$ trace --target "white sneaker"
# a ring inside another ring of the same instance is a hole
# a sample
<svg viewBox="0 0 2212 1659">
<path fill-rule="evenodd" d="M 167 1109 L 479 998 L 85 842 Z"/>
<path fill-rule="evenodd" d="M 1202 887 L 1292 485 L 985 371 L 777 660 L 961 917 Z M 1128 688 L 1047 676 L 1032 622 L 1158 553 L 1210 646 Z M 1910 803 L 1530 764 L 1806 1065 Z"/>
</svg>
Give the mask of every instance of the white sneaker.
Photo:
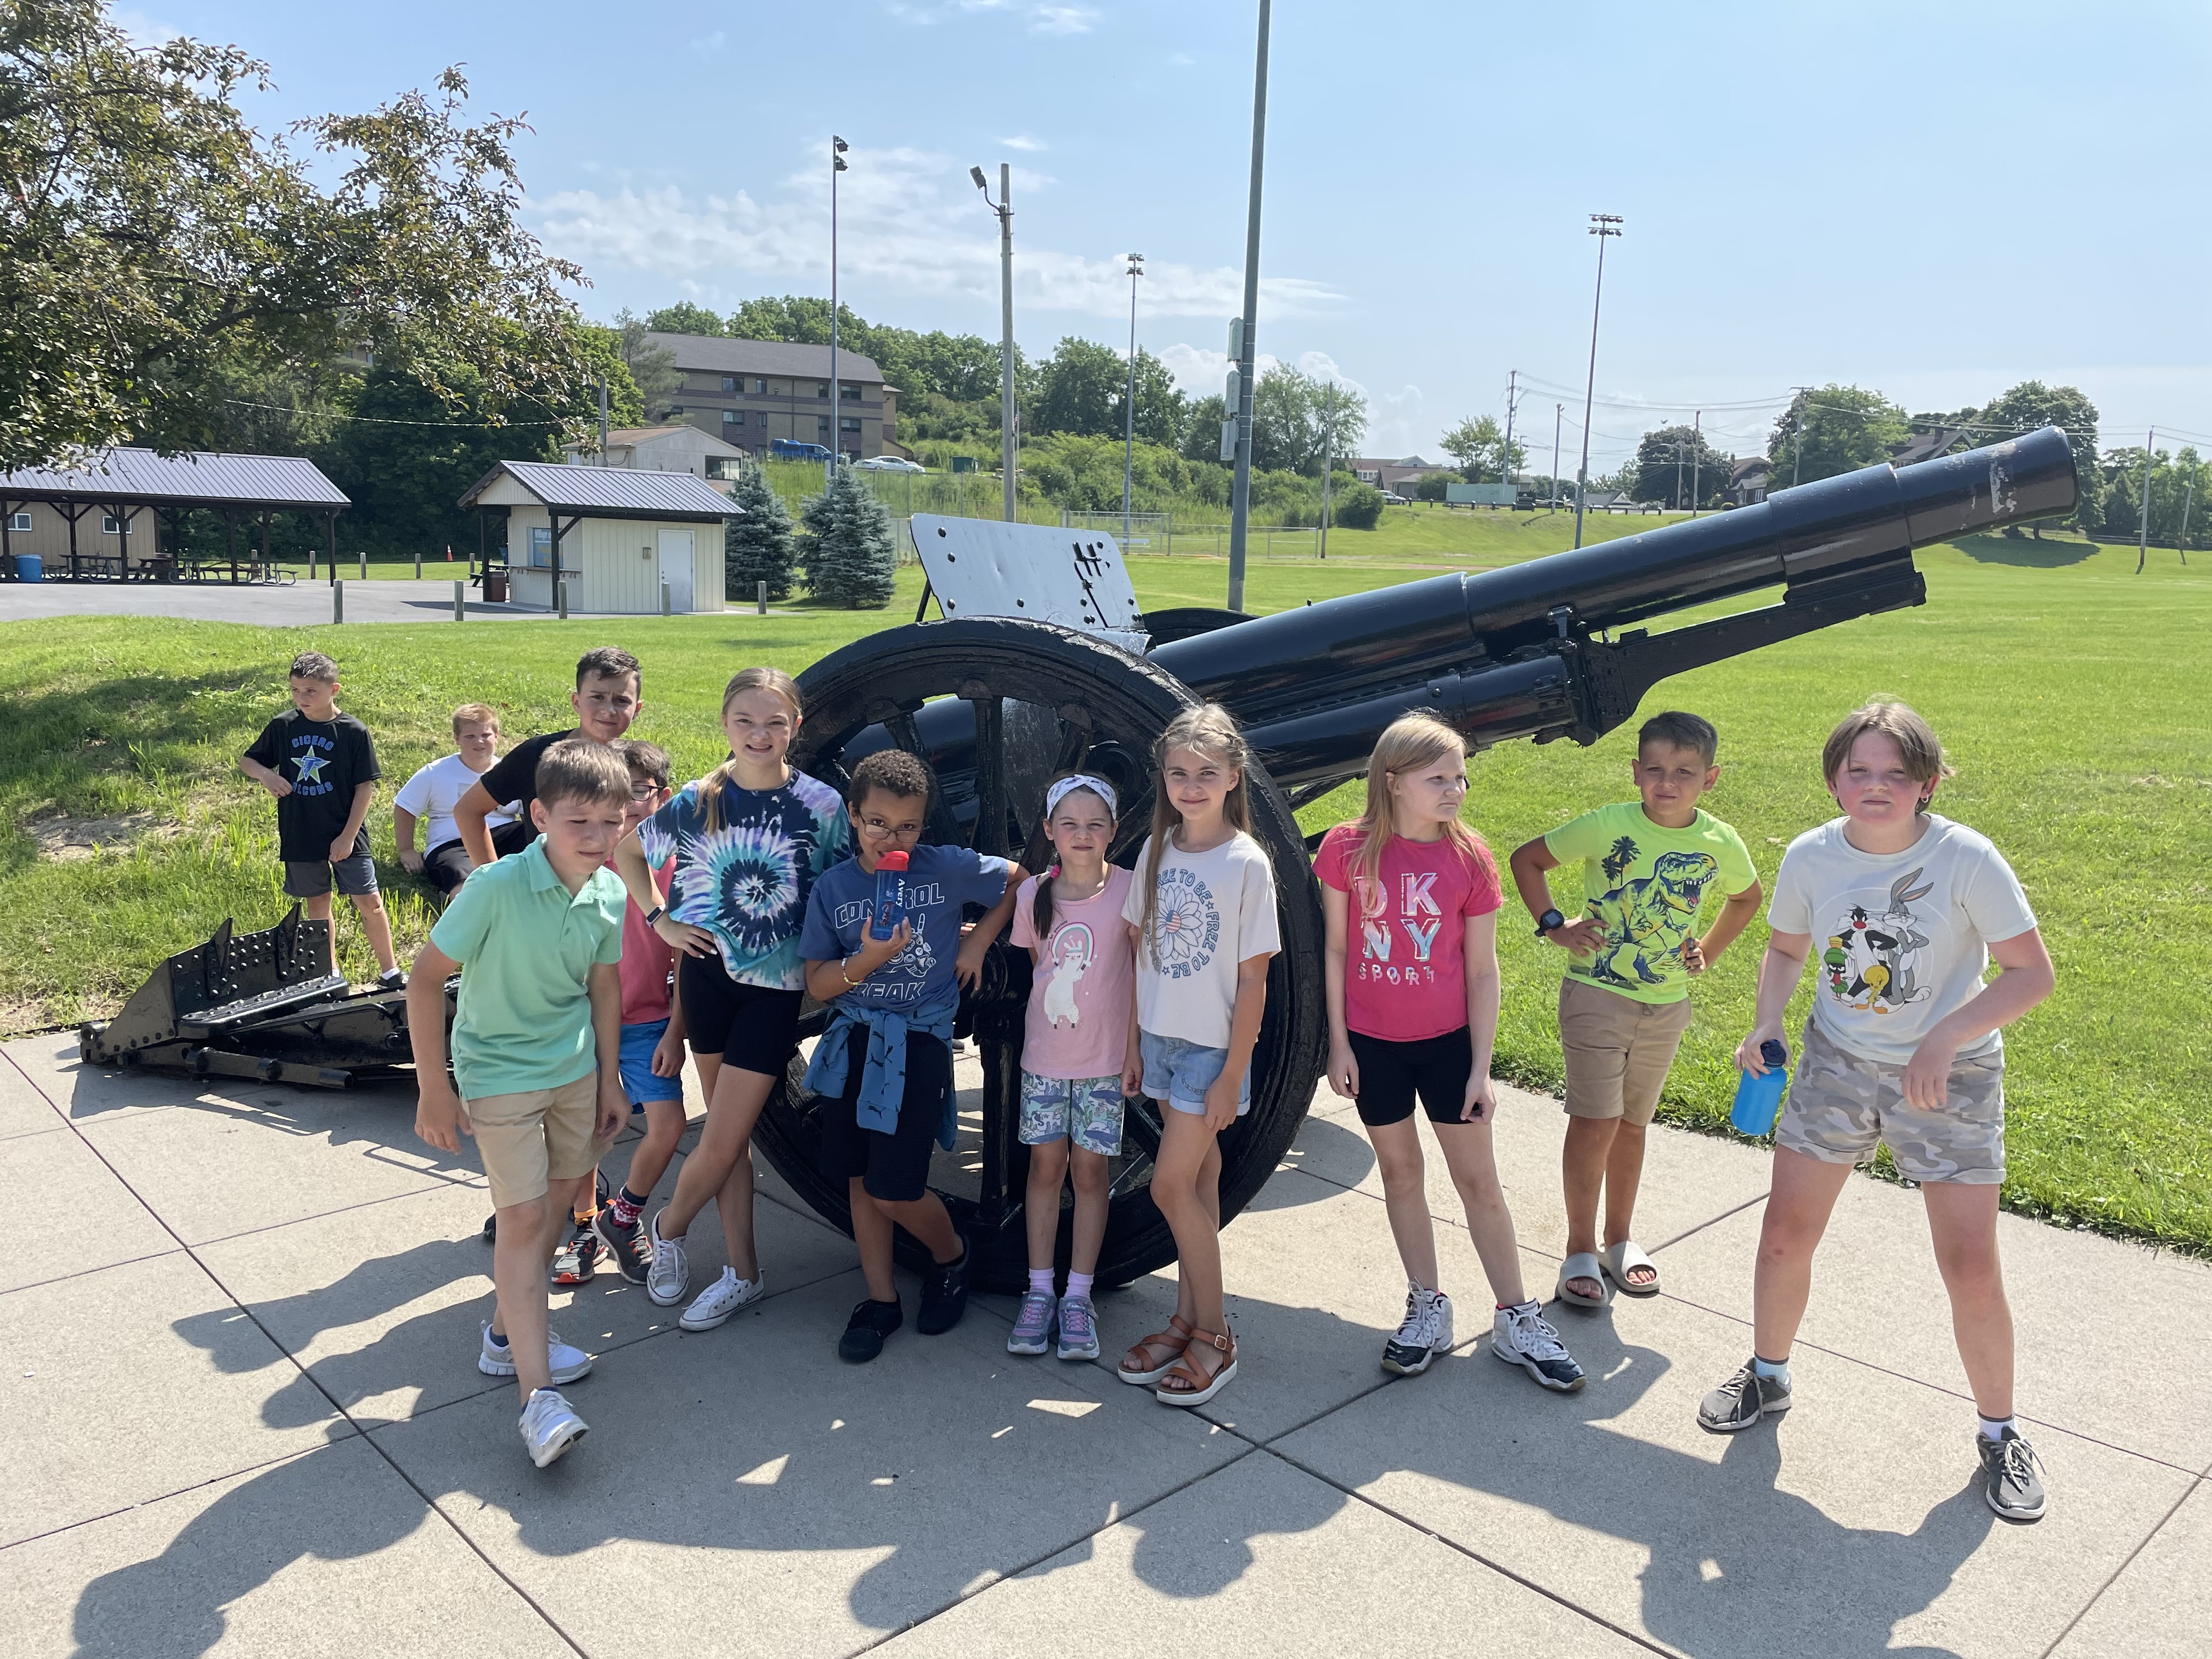
<svg viewBox="0 0 2212 1659">
<path fill-rule="evenodd" d="M 1586 1376 L 1559 1340 L 1557 1330 L 1540 1316 L 1540 1304 L 1531 1300 L 1512 1308 L 1501 1308 L 1495 1312 L 1491 1345 L 1493 1354 L 1504 1362 L 1519 1366 L 1543 1388 L 1554 1392 L 1575 1392 L 1585 1386 Z"/>
<path fill-rule="evenodd" d="M 738 1310 L 764 1295 L 764 1273 L 750 1280 L 738 1278 L 732 1267 L 726 1267 L 718 1279 L 694 1300 L 678 1321 L 682 1330 L 697 1332 L 713 1329 L 727 1321 Z M 656 1251 L 656 1267 L 659 1259 Z"/>
<path fill-rule="evenodd" d="M 684 1239 L 667 1240 L 661 1236 L 658 1223 L 664 1209 L 653 1216 L 648 1234 L 653 1255 L 647 1279 L 647 1296 L 656 1305 L 672 1306 L 682 1298 L 689 1285 L 689 1273 Z"/>
<path fill-rule="evenodd" d="M 557 1460 L 586 1435 L 588 1427 L 561 1395 L 551 1388 L 534 1391 L 529 1397 L 517 1425 L 533 1465 L 542 1469 Z"/>
<path fill-rule="evenodd" d="M 1382 1362 L 1382 1369 L 1397 1375 L 1415 1376 L 1425 1370 L 1437 1354 L 1448 1352 L 1453 1345 L 1453 1310 L 1449 1297 L 1441 1291 L 1431 1291 L 1409 1282 L 1404 1317 L 1397 1332 L 1387 1343 Z"/>
<path fill-rule="evenodd" d="M 549 1371 L 555 1384 L 568 1383 L 589 1375 L 594 1363 L 587 1352 L 562 1342 L 556 1333 L 549 1332 Z M 517 1373 L 510 1346 L 493 1342 L 489 1321 L 483 1325 L 477 1368 L 484 1374 L 495 1376 L 514 1376 Z"/>
</svg>

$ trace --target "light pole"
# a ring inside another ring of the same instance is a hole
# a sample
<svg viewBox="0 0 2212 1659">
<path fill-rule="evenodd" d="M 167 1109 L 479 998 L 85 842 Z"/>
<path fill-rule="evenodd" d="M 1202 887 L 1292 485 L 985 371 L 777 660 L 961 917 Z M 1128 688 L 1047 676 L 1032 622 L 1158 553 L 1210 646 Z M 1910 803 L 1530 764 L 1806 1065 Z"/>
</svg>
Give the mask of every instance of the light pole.
<svg viewBox="0 0 2212 1659">
<path fill-rule="evenodd" d="M 1127 392 L 1125 402 L 1125 460 L 1123 540 L 1125 548 L 1129 538 L 1132 502 L 1133 425 L 1135 381 L 1136 319 L 1138 281 L 1142 276 L 1143 254 L 1133 252 L 1127 256 L 1127 274 L 1131 280 L 1130 324 Z"/>
<path fill-rule="evenodd" d="M 971 167 L 971 178 L 1000 222 L 1002 288 L 1002 458 L 1003 518 L 1010 523 L 1017 518 L 1016 457 L 1015 356 L 1012 283 L 1012 211 L 1010 198 L 1010 163 L 1000 163 L 999 199 L 993 203 L 985 175 L 981 167 Z"/>
<path fill-rule="evenodd" d="M 1259 0 L 1250 179 L 1248 210 L 1248 229 L 1238 357 L 1238 407 L 1232 416 L 1237 423 L 1232 491 L 1227 607 L 1241 611 L 1244 603 L 1247 536 L 1250 487 L 1259 249 L 1261 232 L 1270 0 Z"/>
<path fill-rule="evenodd" d="M 1555 514 L 1560 452 L 1560 431 L 1564 404 L 1555 403 L 1554 466 L 1547 495 L 1547 514 Z"/>
<path fill-rule="evenodd" d="M 830 458 L 825 461 L 825 486 L 835 480 L 836 467 L 842 454 L 842 392 L 839 358 L 837 258 L 838 221 L 838 175 L 848 169 L 843 156 L 849 146 L 839 137 L 832 135 L 832 162 L 830 377 L 832 441 Z"/>
<path fill-rule="evenodd" d="M 1621 235 L 1622 216 L 1591 214 L 1589 233 L 1600 240 L 1589 371 L 1581 457 L 1578 465 L 1574 547 L 1582 546 L 1590 421 L 1594 404 L 1594 378 L 1598 333 L 1599 310 L 1601 305 L 1603 259 L 1606 239 Z"/>
<path fill-rule="evenodd" d="M 1322 505 L 1318 539 L 1318 557 L 1325 562 L 1331 506 L 1331 473 L 1333 467 L 1334 406 L 1334 380 L 1325 383 L 1324 444 Z"/>
</svg>

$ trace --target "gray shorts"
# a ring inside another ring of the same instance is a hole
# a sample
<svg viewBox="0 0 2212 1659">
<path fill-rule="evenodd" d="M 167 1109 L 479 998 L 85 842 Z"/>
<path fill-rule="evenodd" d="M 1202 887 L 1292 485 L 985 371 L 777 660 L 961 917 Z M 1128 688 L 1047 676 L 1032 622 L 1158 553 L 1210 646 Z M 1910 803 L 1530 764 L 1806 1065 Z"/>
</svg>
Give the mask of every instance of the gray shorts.
<svg viewBox="0 0 2212 1659">
<path fill-rule="evenodd" d="M 1802 1036 L 1802 1054 L 1775 1132 L 1775 1145 L 1826 1163 L 1858 1164 L 1872 1158 L 1878 1142 L 1887 1144 L 1900 1175 L 1918 1183 L 2001 1184 L 2005 1173 L 2002 1048 L 1979 1058 L 1955 1060 L 1947 1079 L 1947 1104 L 1932 1111 L 1911 1106 L 1903 1097 L 1904 1067 L 1868 1061 L 1838 1047 L 1808 1022 Z"/>
<path fill-rule="evenodd" d="M 364 849 L 341 861 L 286 861 L 283 892 L 289 896 L 302 898 L 325 896 L 332 890 L 334 873 L 337 892 L 348 896 L 372 896 L 379 891 L 373 855 Z"/>
</svg>

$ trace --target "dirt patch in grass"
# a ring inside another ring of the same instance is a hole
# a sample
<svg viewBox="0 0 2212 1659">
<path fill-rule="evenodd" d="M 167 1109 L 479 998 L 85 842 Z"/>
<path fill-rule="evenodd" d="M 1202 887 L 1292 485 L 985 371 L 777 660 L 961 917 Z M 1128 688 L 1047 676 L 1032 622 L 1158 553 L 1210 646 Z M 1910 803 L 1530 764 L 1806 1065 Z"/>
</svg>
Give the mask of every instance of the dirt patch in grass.
<svg viewBox="0 0 2212 1659">
<path fill-rule="evenodd" d="M 181 826 L 165 822 L 152 811 L 137 811 L 108 817 L 82 817 L 55 809 L 25 820 L 23 829 L 37 846 L 40 857 L 62 863 L 92 859 L 104 851 L 120 852 L 145 839 L 166 839 L 181 832 Z"/>
</svg>

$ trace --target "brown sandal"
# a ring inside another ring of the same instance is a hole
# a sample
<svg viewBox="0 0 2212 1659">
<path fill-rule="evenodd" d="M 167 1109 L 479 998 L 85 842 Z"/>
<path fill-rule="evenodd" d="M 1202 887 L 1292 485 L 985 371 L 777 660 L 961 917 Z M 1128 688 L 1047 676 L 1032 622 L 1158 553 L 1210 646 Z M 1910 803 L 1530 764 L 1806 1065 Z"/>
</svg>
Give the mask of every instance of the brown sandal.
<svg viewBox="0 0 2212 1659">
<path fill-rule="evenodd" d="M 1182 1357 L 1194 1334 L 1194 1328 L 1177 1315 L 1171 1315 L 1169 1329 L 1144 1337 L 1127 1351 L 1117 1369 L 1117 1375 L 1126 1383 L 1140 1386 L 1154 1385 L 1167 1375 Z"/>
<path fill-rule="evenodd" d="M 1154 1390 L 1157 1400 L 1173 1406 L 1189 1407 L 1205 1403 L 1217 1395 L 1235 1376 L 1237 1368 L 1237 1344 L 1231 1335 L 1194 1329 L 1181 1358 L 1167 1371 Z M 1197 1364 L 1197 1355 L 1210 1351 L 1220 1357 L 1220 1367 L 1209 1374 Z"/>
</svg>

